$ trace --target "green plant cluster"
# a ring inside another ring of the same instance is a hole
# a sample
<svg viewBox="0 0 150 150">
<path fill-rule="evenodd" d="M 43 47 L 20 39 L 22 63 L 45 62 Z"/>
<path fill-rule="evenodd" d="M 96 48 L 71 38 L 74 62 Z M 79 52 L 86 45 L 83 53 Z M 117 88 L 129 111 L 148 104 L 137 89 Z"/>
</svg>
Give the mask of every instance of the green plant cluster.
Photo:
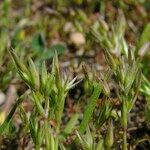
<svg viewBox="0 0 150 150">
<path fill-rule="evenodd" d="M 67 136 L 71 134 L 76 124 L 80 127 L 76 129 L 76 136 L 74 136 L 74 142 L 77 147 L 80 145 L 85 150 L 89 149 L 89 150 L 93 149 L 97 150 L 102 149 L 111 149 L 115 143 L 114 134 L 114 123 L 116 120 L 119 121 L 122 127 L 123 134 L 122 135 L 122 149 L 127 150 L 127 133 L 128 117 L 130 112 L 133 107 L 138 95 L 140 87 L 142 92 L 148 96 L 147 91 L 149 87 L 148 81 L 144 78 L 143 82 L 145 82 L 144 86 L 141 87 L 141 69 L 140 60 L 135 58 L 134 51 L 128 51 L 128 55 L 123 55 L 118 57 L 112 53 L 109 48 L 104 49 L 104 53 L 107 63 L 109 67 L 106 75 L 102 74 L 94 74 L 89 77 L 89 73 L 85 71 L 85 77 L 88 82 L 88 86 L 91 87 L 92 94 L 85 109 L 81 123 L 78 122 L 79 114 L 74 114 L 73 116 L 64 129 L 61 128 L 65 101 L 67 95 L 69 90 L 81 81 L 75 82 L 76 78 L 69 80 L 66 74 L 63 74 L 60 72 L 57 54 L 56 53 L 53 60 L 51 72 L 47 72 L 45 63 L 42 64 L 41 70 L 38 70 L 35 66 L 33 62 L 29 57 L 28 65 L 24 65 L 24 64 L 12 50 L 10 52 L 16 65 L 16 67 L 21 78 L 27 85 L 29 87 L 28 92 L 19 98 L 4 122 L 1 126 L 0 130 L 1 134 L 5 132 L 14 112 L 18 108 L 21 119 L 23 123 L 24 128 L 24 132 L 30 132 L 32 139 L 36 149 L 44 148 L 45 149 L 66 149 L 63 144 Z M 117 97 L 119 101 L 120 105 L 120 109 L 116 109 L 112 102 L 111 94 L 109 85 L 109 81 L 112 76 L 114 77 L 114 81 L 117 87 Z M 22 102 L 24 95 L 27 95 L 31 100 L 33 104 L 33 109 L 29 117 L 27 115 L 24 109 L 20 104 Z M 103 94 L 101 105 L 97 106 L 98 100 L 101 93 Z M 105 124 L 107 127 L 106 133 L 103 136 L 102 131 Z"/>
<path fill-rule="evenodd" d="M 5 118 L 0 111 L 0 143 L 3 138 L 11 134 L 11 128 L 13 128 L 13 116 L 17 113 L 20 119 L 20 126 L 17 132 L 24 137 L 28 137 L 28 142 L 32 143 L 30 149 L 42 150 L 69 150 L 73 149 L 94 150 L 103 150 L 120 149 L 125 150 L 130 149 L 128 138 L 128 129 L 130 113 L 135 106 L 136 102 L 141 95 L 146 100 L 145 111 L 146 123 L 150 123 L 150 82 L 148 76 L 149 72 L 148 63 L 149 65 L 150 24 L 147 23 L 136 45 L 131 47 L 126 40 L 125 36 L 127 25 L 127 21 L 132 26 L 131 20 L 126 20 L 123 12 L 129 8 L 125 1 L 115 1 L 123 11 L 118 10 L 119 16 L 114 24 L 108 25 L 102 17 L 93 23 L 89 21 L 87 15 L 80 9 L 71 12 L 70 18 L 74 17 L 78 19 L 73 20 L 73 29 L 75 29 L 87 37 L 87 41 L 85 49 L 89 46 L 97 45 L 101 48 L 105 61 L 105 71 L 93 71 L 83 66 L 83 79 L 77 77 L 71 78 L 63 69 L 62 71 L 58 59 L 58 54 L 62 54 L 67 50 L 66 45 L 61 43 L 48 46 L 46 41 L 46 37 L 43 33 L 48 32 L 48 15 L 40 22 L 31 22 L 26 18 L 20 21 L 15 29 L 11 34 L 11 39 L 8 38 L 9 31 L 8 27 L 13 27 L 13 23 L 9 25 L 9 17 L 8 13 L 11 1 L 5 0 L 0 7 L 3 11 L 0 26 L 0 68 L 2 72 L 0 75 L 0 89 L 5 91 L 8 84 L 15 79 L 19 80 L 17 74 L 26 85 L 25 90 L 20 94 Z M 80 83 L 84 88 L 85 102 L 80 101 L 74 104 L 75 110 L 69 118 L 67 114 L 65 106 L 69 93 L 73 89 L 77 89 Z M 85 5 L 84 0 L 76 0 L 64 3 L 62 0 L 57 0 L 53 5 L 56 9 L 47 9 L 54 15 L 60 18 L 64 12 L 62 8 L 72 4 L 81 5 Z M 60 22 L 61 25 L 56 24 L 55 16 L 50 25 L 53 26 L 53 32 L 46 36 L 51 37 L 55 35 L 55 31 L 60 30 L 65 23 L 64 17 Z M 39 32 L 34 34 L 32 38 L 29 36 L 24 37 L 26 25 L 28 23 L 32 31 L 33 25 Z M 26 0 L 26 6 L 23 13 L 27 16 L 31 13 L 31 0 Z M 100 14 L 104 15 L 106 6 L 104 0 L 96 3 L 99 7 Z M 130 1 L 132 6 L 136 6 L 140 4 L 146 5 L 147 1 L 137 0 L 139 1 Z M 28 112 L 22 104 L 27 100 L 31 108 Z M 14 66 L 9 59 L 5 55 L 6 53 L 11 56 Z M 92 4 L 87 12 L 94 9 L 95 3 Z M 147 15 L 143 12 L 144 21 Z M 27 45 L 30 40 L 29 52 Z M 112 93 L 112 83 L 115 90 Z M 64 33 L 64 39 L 68 35 Z M 24 50 L 20 54 L 20 48 Z M 47 60 L 53 58 L 53 62 Z M 111 95 L 115 93 L 115 98 Z M 14 49 L 10 48 L 10 44 Z M 19 84 L 24 86 L 22 82 Z M 86 24 L 84 29 L 84 24 Z"/>
</svg>

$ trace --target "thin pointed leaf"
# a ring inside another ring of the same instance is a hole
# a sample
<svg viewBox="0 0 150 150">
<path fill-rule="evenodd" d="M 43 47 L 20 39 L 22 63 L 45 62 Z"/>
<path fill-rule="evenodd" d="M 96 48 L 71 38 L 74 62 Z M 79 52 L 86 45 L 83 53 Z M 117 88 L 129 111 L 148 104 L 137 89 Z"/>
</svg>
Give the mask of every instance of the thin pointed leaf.
<svg viewBox="0 0 150 150">
<path fill-rule="evenodd" d="M 89 122 L 93 113 L 95 107 L 99 96 L 101 92 L 101 88 L 99 84 L 100 83 L 94 83 L 94 90 L 92 96 L 90 97 L 89 104 L 88 104 L 84 113 L 82 121 L 80 125 L 79 131 L 82 133 L 84 133 Z"/>
</svg>

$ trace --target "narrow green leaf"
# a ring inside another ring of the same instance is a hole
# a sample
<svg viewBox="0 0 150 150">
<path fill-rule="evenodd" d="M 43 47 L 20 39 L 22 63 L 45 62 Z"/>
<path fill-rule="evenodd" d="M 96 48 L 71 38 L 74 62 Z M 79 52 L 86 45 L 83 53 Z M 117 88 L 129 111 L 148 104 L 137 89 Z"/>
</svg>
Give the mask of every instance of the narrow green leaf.
<svg viewBox="0 0 150 150">
<path fill-rule="evenodd" d="M 21 71 L 21 72 L 25 72 L 26 73 L 27 72 L 27 68 L 25 66 L 18 57 L 13 50 L 9 50 L 10 53 L 17 67 L 17 69 Z"/>
<path fill-rule="evenodd" d="M 33 97 L 34 99 L 35 105 L 39 113 L 43 116 L 44 116 L 45 112 L 44 114 L 44 110 L 40 101 L 41 101 L 40 97 L 41 99 L 41 95 L 38 93 L 33 93 Z"/>
<path fill-rule="evenodd" d="M 20 106 L 19 109 L 19 114 L 24 126 L 27 126 L 28 124 L 28 118 L 26 113 L 23 107 Z"/>
<path fill-rule="evenodd" d="M 148 23 L 145 27 L 140 38 L 139 43 L 138 41 L 138 46 L 137 46 L 139 50 L 145 43 L 146 43 L 150 41 L 150 23 Z"/>
<path fill-rule="evenodd" d="M 4 133 L 5 130 L 9 124 L 11 120 L 13 115 L 18 107 L 20 105 L 24 98 L 24 95 L 23 95 L 19 98 L 18 99 L 15 103 L 8 115 L 3 123 L 0 127 L 0 135 Z"/>
<path fill-rule="evenodd" d="M 93 113 L 94 109 L 96 105 L 96 103 L 101 92 L 101 88 L 99 84 L 100 83 L 94 83 L 94 90 L 92 96 L 90 97 L 89 104 L 87 106 L 83 116 L 83 119 L 80 125 L 79 132 L 84 133 L 89 122 Z"/>
<path fill-rule="evenodd" d="M 63 132 L 67 134 L 70 134 L 72 131 L 74 127 L 77 122 L 79 115 L 79 113 L 78 115 L 77 113 L 73 115 L 66 126 Z"/>
<path fill-rule="evenodd" d="M 31 116 L 29 120 L 29 127 L 32 139 L 35 145 L 37 145 L 37 140 L 36 131 L 37 127 L 36 129 L 36 123 L 34 119 L 34 116 Z"/>
<path fill-rule="evenodd" d="M 32 59 L 29 58 L 29 67 L 30 79 L 32 83 L 34 89 L 39 89 L 40 83 L 39 78 L 39 74 L 36 68 L 34 63 L 33 63 Z"/>
</svg>

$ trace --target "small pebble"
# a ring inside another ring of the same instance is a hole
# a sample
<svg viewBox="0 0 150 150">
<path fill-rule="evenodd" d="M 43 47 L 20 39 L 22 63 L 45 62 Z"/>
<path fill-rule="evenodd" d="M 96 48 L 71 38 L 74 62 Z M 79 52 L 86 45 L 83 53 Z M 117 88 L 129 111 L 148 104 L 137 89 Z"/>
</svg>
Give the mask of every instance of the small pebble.
<svg viewBox="0 0 150 150">
<path fill-rule="evenodd" d="M 76 44 L 74 45 L 79 46 L 85 44 L 85 39 L 82 33 L 78 32 L 73 32 L 75 33 L 71 33 L 70 38 L 71 43 Z"/>
</svg>

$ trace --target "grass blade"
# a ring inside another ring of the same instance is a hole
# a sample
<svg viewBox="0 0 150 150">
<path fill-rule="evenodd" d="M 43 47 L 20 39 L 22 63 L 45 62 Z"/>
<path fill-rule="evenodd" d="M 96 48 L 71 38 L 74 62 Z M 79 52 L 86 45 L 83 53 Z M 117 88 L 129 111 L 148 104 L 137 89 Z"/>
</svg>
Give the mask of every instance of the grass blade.
<svg viewBox="0 0 150 150">
<path fill-rule="evenodd" d="M 89 104 L 88 104 L 83 116 L 83 119 L 80 125 L 79 131 L 80 133 L 84 133 L 89 122 L 93 112 L 96 105 L 96 103 L 101 92 L 101 88 L 99 84 L 100 83 L 94 83 L 94 90 L 92 96 L 90 98 Z"/>
<path fill-rule="evenodd" d="M 2 135 L 3 134 L 5 130 L 8 126 L 12 118 L 12 117 L 16 110 L 23 100 L 26 93 L 19 98 L 18 99 L 12 108 L 8 115 L 3 123 L 0 127 L 0 135 Z"/>
</svg>

